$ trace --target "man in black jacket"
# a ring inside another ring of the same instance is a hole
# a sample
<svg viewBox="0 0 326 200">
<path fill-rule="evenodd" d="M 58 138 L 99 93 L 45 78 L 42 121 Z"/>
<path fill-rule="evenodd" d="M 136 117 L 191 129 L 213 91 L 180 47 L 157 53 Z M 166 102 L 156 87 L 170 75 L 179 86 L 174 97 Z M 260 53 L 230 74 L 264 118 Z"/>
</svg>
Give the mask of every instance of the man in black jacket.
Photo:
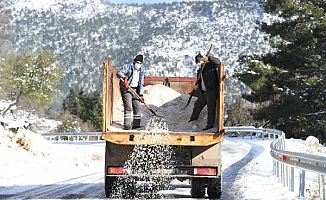
<svg viewBox="0 0 326 200">
<path fill-rule="evenodd" d="M 207 105 L 207 109 L 208 113 L 207 118 L 207 126 L 202 130 L 207 130 L 213 128 L 215 123 L 216 113 L 216 108 L 218 93 L 218 69 L 221 63 L 219 59 L 212 56 L 208 56 L 204 57 L 199 53 L 195 58 L 196 64 L 201 64 L 201 68 L 198 70 L 197 77 L 198 82 L 197 83 L 198 87 L 201 92 L 201 94 L 196 101 L 194 105 L 193 111 L 191 116 L 189 122 L 197 120 L 202 109 Z M 202 73 L 199 72 L 202 70 Z"/>
</svg>

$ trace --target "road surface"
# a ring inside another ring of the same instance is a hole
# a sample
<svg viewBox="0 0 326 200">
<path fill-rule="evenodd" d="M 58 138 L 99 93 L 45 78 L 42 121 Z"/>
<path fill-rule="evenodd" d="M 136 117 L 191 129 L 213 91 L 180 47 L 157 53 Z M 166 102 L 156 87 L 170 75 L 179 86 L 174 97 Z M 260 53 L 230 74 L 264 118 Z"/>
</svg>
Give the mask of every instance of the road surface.
<svg viewBox="0 0 326 200">
<path fill-rule="evenodd" d="M 59 181 L 55 180 L 51 183 L 52 171 L 47 172 L 49 175 L 50 183 L 34 185 L 16 185 L 8 187 L 2 187 L 0 183 L 0 199 L 105 199 L 104 184 L 104 166 L 95 170 L 91 170 L 85 174 L 75 175 Z M 222 143 L 223 174 L 222 181 L 222 188 L 223 190 L 221 200 L 228 200 L 233 198 L 232 186 L 238 175 L 239 170 L 261 154 L 265 148 L 258 144 L 244 139 L 242 143 L 229 141 Z M 179 182 L 173 190 L 163 191 L 159 191 L 158 195 L 151 198 L 187 199 L 191 199 L 190 192 L 190 185 L 185 182 Z M 98 151 L 98 154 L 104 154 L 104 149 L 105 143 L 100 143 L 98 142 L 93 144 L 85 143 L 55 144 L 64 147 L 65 145 L 76 146 L 78 145 L 78 149 L 83 149 L 84 147 L 90 150 Z M 60 170 L 55 172 L 52 173 L 58 173 L 62 170 L 75 170 L 72 168 L 65 168 L 60 169 L 61 166 L 57 166 Z M 149 198 L 145 195 L 140 195 L 140 199 Z M 230 159 L 231 156 L 234 159 Z"/>
</svg>

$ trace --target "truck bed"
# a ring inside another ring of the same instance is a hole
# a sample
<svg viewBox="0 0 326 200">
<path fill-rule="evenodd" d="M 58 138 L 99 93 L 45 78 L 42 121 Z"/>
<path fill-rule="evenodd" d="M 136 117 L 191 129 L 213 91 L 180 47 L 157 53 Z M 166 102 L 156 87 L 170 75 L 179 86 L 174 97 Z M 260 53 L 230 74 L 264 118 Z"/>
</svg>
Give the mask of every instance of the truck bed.
<svg viewBox="0 0 326 200">
<path fill-rule="evenodd" d="M 146 106 L 142 106 L 142 119 L 141 124 L 144 128 L 140 130 L 135 130 L 127 131 L 123 130 L 123 107 L 119 87 L 119 80 L 116 76 L 116 70 L 109 62 L 104 61 L 103 84 L 103 95 L 103 102 L 108 105 L 103 107 L 104 114 L 102 138 L 108 141 L 118 144 L 149 144 L 154 143 L 148 128 L 146 128 L 148 121 L 155 117 L 164 120 L 166 124 L 166 132 L 170 138 L 169 145 L 191 145 L 196 146 L 205 145 L 209 145 L 221 142 L 222 140 L 223 131 L 218 127 L 218 120 L 215 128 L 205 131 L 201 130 L 206 126 L 207 116 L 207 111 L 205 107 L 201 114 L 197 121 L 188 122 L 190 118 L 197 93 L 192 97 L 190 103 L 185 110 L 182 110 L 186 105 L 195 84 L 197 78 L 181 77 L 145 77 L 144 98 L 147 105 L 156 112 L 157 116 L 153 116 Z M 166 79 L 169 79 L 169 84 L 167 84 Z"/>
<path fill-rule="evenodd" d="M 134 198 L 137 194 L 137 181 L 147 181 L 152 182 L 160 188 L 168 188 L 172 177 L 181 180 L 190 179 L 192 198 L 204 198 L 206 190 L 209 198 L 220 198 L 222 191 L 222 167 L 221 146 L 224 130 L 223 124 L 224 108 L 224 63 L 220 68 L 220 84 L 217 111 L 216 127 L 205 132 L 201 131 L 206 125 L 207 109 L 203 109 L 198 120 L 189 122 L 196 96 L 192 97 L 189 105 L 184 109 L 196 82 L 196 78 L 168 77 L 145 77 L 144 97 L 146 105 L 142 106 L 142 120 L 141 125 L 145 127 L 140 130 L 123 130 L 123 109 L 119 85 L 119 80 L 116 76 L 116 70 L 108 61 L 104 61 L 103 72 L 103 115 L 102 138 L 106 140 L 105 155 L 105 192 L 107 198 L 120 197 L 127 199 Z M 114 190 L 118 187 L 118 193 Z"/>
</svg>

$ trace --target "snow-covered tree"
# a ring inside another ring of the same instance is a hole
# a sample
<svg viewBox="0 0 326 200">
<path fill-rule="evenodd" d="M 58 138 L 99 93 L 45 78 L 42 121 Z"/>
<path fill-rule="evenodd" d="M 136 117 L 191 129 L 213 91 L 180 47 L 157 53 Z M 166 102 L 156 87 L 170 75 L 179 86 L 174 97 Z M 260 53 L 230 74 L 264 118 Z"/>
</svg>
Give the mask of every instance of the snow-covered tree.
<svg viewBox="0 0 326 200">
<path fill-rule="evenodd" d="M 62 68 L 57 61 L 57 57 L 50 51 L 43 51 L 39 54 L 35 54 L 29 51 L 28 51 L 20 55 L 13 53 L 8 54 L 0 64 L 0 69 L 1 71 L 0 76 L 2 81 L 1 84 L 1 90 L 6 93 L 12 102 L 2 113 L 3 116 L 14 106 L 18 105 L 22 97 L 29 99 L 38 106 L 43 107 L 54 101 L 56 96 L 59 91 L 57 87 L 62 76 Z"/>
<path fill-rule="evenodd" d="M 62 124 L 58 126 L 58 131 L 61 132 L 81 132 L 81 128 L 79 124 L 80 124 L 78 118 L 74 115 L 69 114 L 71 113 L 66 112 L 61 116 L 62 120 Z"/>
</svg>

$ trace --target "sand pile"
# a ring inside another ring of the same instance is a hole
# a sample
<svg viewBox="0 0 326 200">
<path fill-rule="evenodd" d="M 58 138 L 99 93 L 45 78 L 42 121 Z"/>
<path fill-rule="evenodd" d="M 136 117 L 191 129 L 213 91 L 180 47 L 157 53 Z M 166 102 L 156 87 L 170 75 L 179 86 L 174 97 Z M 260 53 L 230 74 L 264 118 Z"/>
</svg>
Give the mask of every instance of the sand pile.
<svg viewBox="0 0 326 200">
<path fill-rule="evenodd" d="M 144 88 L 144 96 L 145 102 L 159 117 L 163 117 L 167 124 L 169 131 L 178 132 L 200 132 L 206 126 L 207 120 L 207 107 L 204 107 L 197 121 L 188 122 L 192 113 L 193 107 L 197 97 L 192 97 L 191 101 L 185 110 L 181 112 L 181 111 L 186 105 L 190 95 L 186 94 L 181 94 L 170 88 L 160 84 L 156 85 L 149 85 Z M 121 130 L 123 122 L 123 106 L 122 101 L 123 100 L 119 99 L 114 107 L 115 108 L 113 118 L 114 123 L 111 130 Z M 153 114 L 148 110 L 146 106 L 142 104 L 142 120 L 141 125 L 146 126 L 148 120 L 152 118 Z"/>
</svg>

